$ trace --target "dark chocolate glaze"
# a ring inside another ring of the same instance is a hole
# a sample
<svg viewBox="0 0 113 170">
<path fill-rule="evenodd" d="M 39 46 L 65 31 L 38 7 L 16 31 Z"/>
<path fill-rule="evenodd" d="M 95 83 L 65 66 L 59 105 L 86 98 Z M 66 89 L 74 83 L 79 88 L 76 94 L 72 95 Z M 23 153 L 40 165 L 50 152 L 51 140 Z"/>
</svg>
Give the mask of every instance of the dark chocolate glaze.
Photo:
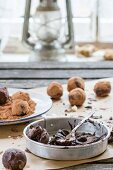
<svg viewBox="0 0 113 170">
<path fill-rule="evenodd" d="M 64 146 L 69 146 L 84 145 L 96 142 L 99 140 L 103 139 L 104 138 L 106 134 L 102 134 L 102 136 L 100 137 L 96 136 L 95 131 L 93 134 L 86 132 L 76 132 L 68 139 L 65 137 L 71 132 L 65 129 L 59 129 L 56 133 L 56 134 L 51 137 L 49 135 L 46 129 L 41 128 L 40 126 L 35 126 L 37 127 L 32 126 L 32 128 L 31 126 L 28 132 L 28 137 L 33 140 L 41 143 L 53 145 Z M 76 119 L 74 122 L 74 126 L 73 128 L 72 124 L 69 122 L 68 121 L 70 128 L 71 131 L 75 126 L 76 122 Z M 85 122 L 89 122 L 94 126 L 96 126 L 94 122 L 95 121 L 88 120 Z M 100 129 L 100 126 L 99 127 Z"/>
</svg>

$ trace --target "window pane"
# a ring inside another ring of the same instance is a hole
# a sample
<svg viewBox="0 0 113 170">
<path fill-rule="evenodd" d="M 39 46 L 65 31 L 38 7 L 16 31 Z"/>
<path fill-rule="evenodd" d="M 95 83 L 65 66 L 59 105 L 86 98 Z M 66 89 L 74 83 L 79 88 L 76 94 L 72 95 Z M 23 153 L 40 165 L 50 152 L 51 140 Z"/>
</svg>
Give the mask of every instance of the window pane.
<svg viewBox="0 0 113 170">
<path fill-rule="evenodd" d="M 99 40 L 102 41 L 113 41 L 113 0 L 100 0 L 99 3 Z"/>
<path fill-rule="evenodd" d="M 94 41 L 95 39 L 95 27 L 96 11 L 96 0 L 72 0 L 72 9 L 74 18 L 73 22 L 74 21 L 75 38 L 75 41 Z"/>
</svg>

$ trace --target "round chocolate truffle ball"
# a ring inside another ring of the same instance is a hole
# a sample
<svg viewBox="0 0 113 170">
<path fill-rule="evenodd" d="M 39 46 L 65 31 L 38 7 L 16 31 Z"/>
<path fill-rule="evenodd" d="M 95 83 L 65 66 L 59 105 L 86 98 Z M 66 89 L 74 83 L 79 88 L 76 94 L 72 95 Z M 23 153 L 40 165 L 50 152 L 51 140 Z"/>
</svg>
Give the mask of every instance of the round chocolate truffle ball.
<svg viewBox="0 0 113 170">
<path fill-rule="evenodd" d="M 4 88 L 0 87 L 0 105 L 2 105 L 6 103 L 8 98 L 9 98 L 9 95 L 6 87 L 2 87 Z"/>
<path fill-rule="evenodd" d="M 5 168 L 9 170 L 23 170 L 24 166 L 25 167 L 27 160 L 26 156 L 24 152 L 18 149 L 12 149 L 14 148 L 10 149 L 9 149 L 5 151 L 2 158 L 2 162 Z"/>
<path fill-rule="evenodd" d="M 80 106 L 84 103 L 86 98 L 86 94 L 85 94 L 84 90 L 83 90 L 79 88 L 75 88 L 77 89 L 73 89 L 73 90 L 69 92 L 69 101 L 72 106 L 74 105 L 79 106 Z"/>
<path fill-rule="evenodd" d="M 94 87 L 94 91 L 97 96 L 100 97 L 104 97 L 108 96 L 111 90 L 111 85 L 109 81 L 99 81 L 101 82 L 97 82 Z"/>
<path fill-rule="evenodd" d="M 19 116 L 28 114 L 30 110 L 29 103 L 28 105 L 27 101 L 24 101 L 20 99 L 15 99 L 17 100 L 13 100 L 12 105 L 12 115 L 16 115 Z"/>
<path fill-rule="evenodd" d="M 80 77 L 73 77 L 69 79 L 68 80 L 67 85 L 67 89 L 69 92 L 74 89 L 76 88 L 80 88 L 84 90 L 85 86 L 85 84 L 84 80 Z"/>
<path fill-rule="evenodd" d="M 29 101 L 30 99 L 30 98 L 29 94 L 21 91 L 19 91 L 15 93 L 12 95 L 12 98 L 13 100 L 20 99 L 24 101 Z"/>
<path fill-rule="evenodd" d="M 48 87 L 47 89 L 47 93 L 52 99 L 56 99 L 56 100 L 60 99 L 63 94 L 63 88 L 61 84 L 57 82 L 51 82 Z"/>
<path fill-rule="evenodd" d="M 37 127 L 31 126 L 30 127 L 28 131 L 28 137 L 33 140 L 35 141 L 39 141 L 41 137 L 42 132 L 43 130 L 41 126 L 35 126 Z"/>
<path fill-rule="evenodd" d="M 33 140 L 41 143 L 47 144 L 49 141 L 49 135 L 46 129 L 45 129 L 40 126 L 33 127 L 35 126 L 31 127 L 33 126 L 31 126 L 28 132 L 28 137 Z"/>
</svg>

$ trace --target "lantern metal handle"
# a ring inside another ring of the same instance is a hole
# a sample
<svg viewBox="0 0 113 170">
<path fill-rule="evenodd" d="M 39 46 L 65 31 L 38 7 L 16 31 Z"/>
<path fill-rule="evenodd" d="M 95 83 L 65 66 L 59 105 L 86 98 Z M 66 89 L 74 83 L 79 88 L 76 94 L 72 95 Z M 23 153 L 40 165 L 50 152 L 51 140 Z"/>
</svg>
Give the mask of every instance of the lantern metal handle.
<svg viewBox="0 0 113 170">
<path fill-rule="evenodd" d="M 22 40 L 23 44 L 24 44 L 31 49 L 33 49 L 35 45 L 35 44 L 29 42 L 28 39 L 30 37 L 29 30 L 29 24 L 30 12 L 31 4 L 31 0 L 26 0 L 25 11 L 24 20 L 23 27 L 23 31 Z"/>
<path fill-rule="evenodd" d="M 67 21 L 68 25 L 68 38 L 64 44 L 63 43 L 64 47 L 64 48 L 71 49 L 69 48 L 73 48 L 74 44 L 74 34 L 73 19 L 71 5 L 71 0 L 66 0 L 66 4 L 67 14 L 67 19 L 68 23 Z"/>
</svg>

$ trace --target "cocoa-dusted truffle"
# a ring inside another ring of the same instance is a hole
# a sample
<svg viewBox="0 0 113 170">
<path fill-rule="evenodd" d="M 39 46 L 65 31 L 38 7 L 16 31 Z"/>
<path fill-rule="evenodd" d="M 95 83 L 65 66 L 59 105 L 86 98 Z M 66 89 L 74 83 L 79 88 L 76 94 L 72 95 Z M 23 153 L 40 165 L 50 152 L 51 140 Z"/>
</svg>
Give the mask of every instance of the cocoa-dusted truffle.
<svg viewBox="0 0 113 170">
<path fill-rule="evenodd" d="M 76 53 L 81 56 L 90 57 L 92 56 L 93 52 L 94 52 L 98 49 L 92 44 L 87 44 L 85 45 L 76 47 Z"/>
<path fill-rule="evenodd" d="M 47 144 L 49 140 L 49 135 L 46 129 L 45 129 L 40 126 L 35 126 L 37 127 L 31 126 L 29 130 L 27 135 L 28 135 L 29 138 L 35 141 L 42 143 Z"/>
<path fill-rule="evenodd" d="M 9 149 L 5 151 L 2 158 L 2 162 L 5 168 L 9 170 L 23 170 L 26 164 L 27 160 L 26 156 L 24 152 L 18 149 L 12 149 L 14 148 L 10 149 Z"/>
<path fill-rule="evenodd" d="M 103 51 L 105 51 L 104 55 L 104 59 L 107 60 L 113 60 L 113 49 L 106 49 Z"/>
<path fill-rule="evenodd" d="M 86 96 L 84 90 L 83 90 L 79 88 L 75 88 L 77 89 L 73 89 L 73 90 L 69 92 L 69 101 L 72 106 L 74 105 L 79 106 L 80 106 L 85 102 Z"/>
<path fill-rule="evenodd" d="M 84 90 L 85 86 L 85 84 L 84 80 L 80 77 L 73 77 L 69 79 L 68 78 L 67 86 L 67 90 L 70 91 L 76 88 L 80 88 Z"/>
<path fill-rule="evenodd" d="M 26 102 L 28 101 L 24 101 L 20 99 L 17 99 L 13 101 L 12 106 L 12 115 L 17 115 L 17 116 L 21 115 L 25 115 L 29 113 L 30 112 L 30 108 L 28 103 Z"/>
<path fill-rule="evenodd" d="M 9 95 L 6 87 L 2 87 L 4 88 L 0 87 L 0 105 L 2 105 L 6 103 L 8 98 L 9 98 Z"/>
<path fill-rule="evenodd" d="M 101 82 L 97 82 L 94 87 L 94 91 L 97 96 L 100 97 L 104 97 L 108 96 L 111 90 L 111 85 L 109 81 L 99 81 Z"/>
<path fill-rule="evenodd" d="M 12 99 L 14 100 L 19 99 L 26 101 L 29 101 L 30 99 L 30 98 L 29 94 L 21 91 L 19 91 L 17 92 L 12 95 Z"/>
<path fill-rule="evenodd" d="M 56 99 L 56 100 L 60 99 L 63 94 L 63 88 L 61 84 L 57 82 L 51 82 L 48 87 L 47 89 L 47 93 L 52 99 Z"/>
</svg>

